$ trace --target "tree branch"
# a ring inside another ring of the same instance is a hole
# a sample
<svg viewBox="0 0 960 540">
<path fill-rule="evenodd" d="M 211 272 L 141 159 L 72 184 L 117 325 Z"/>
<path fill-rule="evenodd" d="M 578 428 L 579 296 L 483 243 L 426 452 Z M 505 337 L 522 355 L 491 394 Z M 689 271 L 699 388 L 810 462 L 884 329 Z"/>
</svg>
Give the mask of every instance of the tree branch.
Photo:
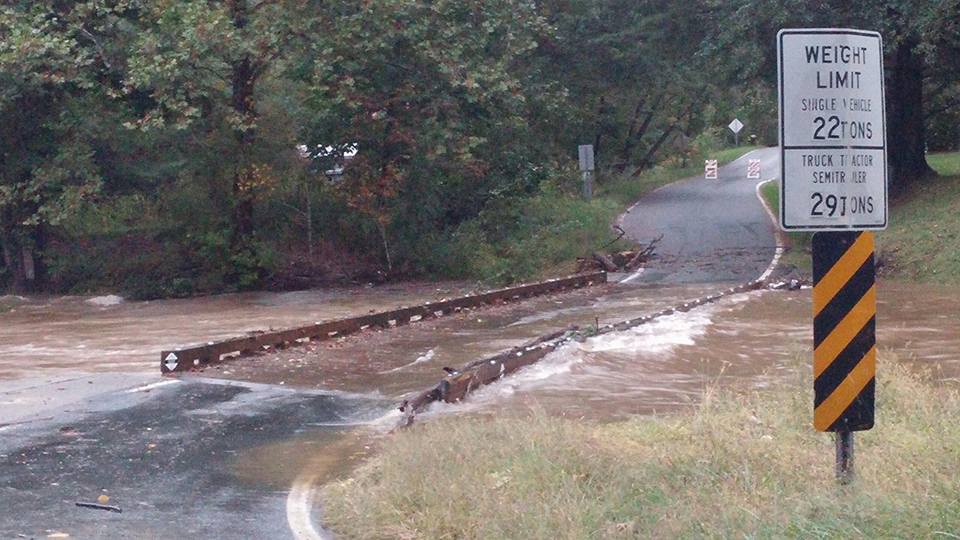
<svg viewBox="0 0 960 540">
<path fill-rule="evenodd" d="M 103 48 L 99 41 L 92 33 L 88 31 L 85 27 L 81 26 L 80 29 L 80 33 L 89 39 L 94 45 L 97 50 L 97 53 L 101 60 L 103 62 L 107 69 L 112 69 L 112 66 L 106 56 Z"/>
</svg>

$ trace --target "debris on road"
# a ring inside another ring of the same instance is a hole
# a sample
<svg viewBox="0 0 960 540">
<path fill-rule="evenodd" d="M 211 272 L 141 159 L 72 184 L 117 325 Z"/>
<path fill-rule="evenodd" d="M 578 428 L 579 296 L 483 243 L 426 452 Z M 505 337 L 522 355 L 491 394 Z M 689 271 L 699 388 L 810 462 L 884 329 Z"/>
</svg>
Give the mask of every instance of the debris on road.
<svg viewBox="0 0 960 540">
<path fill-rule="evenodd" d="M 614 272 L 633 271 L 653 257 L 657 245 L 662 239 L 664 235 L 660 236 L 650 241 L 646 246 L 636 250 L 629 250 L 610 253 L 605 253 L 601 251 L 593 252 L 590 257 L 577 257 L 577 273 L 584 272 L 599 271 Z"/>
<path fill-rule="evenodd" d="M 104 504 L 87 502 L 78 501 L 74 504 L 79 507 L 103 510 L 119 513 L 122 513 L 122 509 L 117 506 L 108 505 Z"/>
</svg>

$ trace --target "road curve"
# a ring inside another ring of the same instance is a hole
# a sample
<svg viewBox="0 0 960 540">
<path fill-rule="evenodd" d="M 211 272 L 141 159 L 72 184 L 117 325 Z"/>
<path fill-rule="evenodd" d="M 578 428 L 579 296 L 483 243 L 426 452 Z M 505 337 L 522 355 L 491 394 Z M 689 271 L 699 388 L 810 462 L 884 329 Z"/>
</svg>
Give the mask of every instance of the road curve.
<svg viewBox="0 0 960 540">
<path fill-rule="evenodd" d="M 775 226 L 757 197 L 756 186 L 761 180 L 747 178 L 748 160 L 760 160 L 762 180 L 779 178 L 779 151 L 775 147 L 755 150 L 720 168 L 718 180 L 707 180 L 701 175 L 676 182 L 647 194 L 619 218 L 619 224 L 634 241 L 644 243 L 663 235 L 657 247 L 655 256 L 640 274 L 632 278 L 632 282 L 672 284 L 684 283 L 741 282 L 758 278 L 768 266 L 776 250 Z"/>
</svg>

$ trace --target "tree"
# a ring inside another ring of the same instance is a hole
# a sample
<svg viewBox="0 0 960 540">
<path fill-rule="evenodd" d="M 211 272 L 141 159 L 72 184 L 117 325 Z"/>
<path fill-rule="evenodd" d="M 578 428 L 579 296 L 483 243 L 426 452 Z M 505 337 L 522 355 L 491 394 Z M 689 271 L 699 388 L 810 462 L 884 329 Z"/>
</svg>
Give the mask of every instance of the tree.
<svg viewBox="0 0 960 540">
<path fill-rule="evenodd" d="M 622 0 L 576 1 L 558 0 L 544 4 L 550 21 L 557 28 L 556 37 L 542 47 L 548 72 L 570 91 L 570 105 L 566 120 L 575 127 L 573 131 L 577 139 L 564 142 L 568 149 L 587 141 L 593 143 L 599 165 L 622 172 L 632 165 L 637 172 L 653 164 L 664 144 L 674 136 L 697 124 L 696 116 L 712 92 L 697 51 L 707 29 L 699 18 L 699 2 L 680 3 L 663 0 Z"/>
<path fill-rule="evenodd" d="M 96 51 L 80 38 L 84 27 L 73 18 L 73 9 L 61 9 L 53 2 L 22 2 L 0 7 L 0 140 L 6 141 L 0 159 L 0 247 L 3 262 L 10 274 L 10 286 L 13 291 L 34 290 L 44 277 L 43 260 L 37 256 L 44 248 L 45 228 L 60 222 L 85 198 L 97 192 L 101 182 L 88 115 L 99 108 L 95 79 Z"/>
<path fill-rule="evenodd" d="M 542 106 L 551 93 L 537 85 L 535 74 L 521 69 L 537 45 L 537 38 L 545 28 L 532 3 L 520 0 L 500 0 L 478 3 L 442 0 L 427 3 L 415 0 L 386 0 L 375 2 L 350 2 L 330 6 L 324 12 L 324 34 L 312 56 L 318 58 L 311 76 L 315 109 L 310 147 L 356 147 L 356 156 L 346 162 L 342 191 L 351 206 L 367 215 L 375 225 L 388 269 L 397 262 L 391 247 L 397 240 L 409 248 L 420 233 L 434 233 L 476 215 L 489 198 L 530 188 L 516 183 L 533 157 L 526 150 L 541 141 L 532 130 L 532 108 Z"/>
<path fill-rule="evenodd" d="M 890 167 L 892 192 L 903 191 L 912 182 L 927 176 L 932 172 L 925 160 L 926 142 L 925 117 L 930 110 L 930 88 L 939 88 L 938 93 L 956 88 L 959 71 L 955 57 L 950 55 L 957 43 L 958 1 L 941 2 L 914 0 L 850 2 L 828 0 L 812 3 L 765 0 L 738 0 L 731 2 L 713 0 L 709 7 L 719 22 L 714 36 L 705 43 L 705 52 L 729 75 L 736 71 L 749 73 L 753 81 L 764 80 L 770 88 L 775 88 L 776 59 L 775 38 L 778 29 L 788 27 L 851 27 L 879 31 L 884 38 L 887 103 L 888 158 Z M 957 104 L 950 101 L 946 111 Z"/>
<path fill-rule="evenodd" d="M 125 92 L 138 91 L 147 94 L 154 103 L 131 127 L 143 130 L 162 129 L 194 130 L 191 139 L 194 169 L 188 173 L 208 182 L 213 201 L 228 200 L 230 220 L 230 246 L 239 262 L 255 257 L 255 205 L 279 180 L 276 170 L 283 168 L 283 162 L 297 160 L 294 137 L 263 138 L 258 103 L 262 100 L 261 89 L 270 78 L 280 76 L 285 60 L 295 55 L 298 45 L 310 38 L 310 26 L 316 19 L 314 12 L 320 3 L 303 0 L 189 0 L 181 2 L 152 2 L 141 7 L 135 21 L 137 37 L 130 47 L 125 83 Z M 277 122 L 296 131 L 296 123 L 282 119 Z M 273 91 L 287 87 L 275 84 Z"/>
</svg>

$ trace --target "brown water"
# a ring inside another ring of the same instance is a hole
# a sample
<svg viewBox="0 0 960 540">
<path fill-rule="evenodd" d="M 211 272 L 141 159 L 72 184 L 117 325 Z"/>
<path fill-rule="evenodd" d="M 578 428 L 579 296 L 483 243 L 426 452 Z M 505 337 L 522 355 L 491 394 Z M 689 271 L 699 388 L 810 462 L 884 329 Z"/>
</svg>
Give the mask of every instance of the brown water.
<svg viewBox="0 0 960 540">
<path fill-rule="evenodd" d="M 648 325 L 570 345 L 501 382 L 480 390 L 463 403 L 455 405 L 437 404 L 423 417 L 451 414 L 521 414 L 533 407 L 555 414 L 605 421 L 632 415 L 674 411 L 698 403 L 706 388 L 718 385 L 746 389 L 760 389 L 811 365 L 811 290 L 794 291 L 763 291 L 740 295 L 688 313 L 669 316 Z M 532 337 L 569 324 L 591 324 L 598 316 L 602 324 L 647 313 L 704 294 L 704 287 L 658 289 L 615 288 L 597 299 L 585 292 L 535 300 L 519 306 L 459 315 L 455 318 L 426 322 L 393 332 L 374 333 L 309 348 L 291 349 L 275 355 L 247 359 L 213 371 L 216 376 L 352 391 L 375 390 L 398 401 L 407 394 L 433 386 L 442 376 L 439 366 L 455 365 L 508 348 Z M 881 349 L 913 364 L 937 368 L 938 377 L 960 379 L 960 295 L 955 289 L 882 282 L 878 309 L 878 342 Z M 382 442 L 379 435 L 396 425 L 399 415 L 394 409 L 376 421 L 356 428 L 308 434 L 296 440 L 248 452 L 238 464 L 240 475 L 265 481 L 290 478 L 307 470 L 321 483 L 343 476 Z M 291 457 L 275 472 L 275 452 Z"/>
<path fill-rule="evenodd" d="M 727 298 L 716 304 L 666 317 L 641 327 L 572 344 L 501 382 L 481 390 L 462 405 L 436 407 L 441 411 L 506 410 L 536 405 L 557 413 L 602 418 L 672 410 L 694 403 L 707 387 L 718 384 L 760 389 L 809 362 L 811 339 L 811 291 L 761 291 Z M 289 385 L 357 392 L 374 390 L 399 402 L 407 395 L 430 387 L 442 378 L 441 366 L 457 367 L 469 361 L 496 353 L 553 330 L 573 324 L 588 326 L 628 319 L 704 294 L 710 287 L 640 288 L 617 287 L 596 299 L 587 291 L 540 299 L 507 308 L 496 308 L 416 325 L 396 331 L 376 332 L 242 360 L 208 371 L 207 375 Z M 878 311 L 878 346 L 909 362 L 941 368 L 943 377 L 960 377 L 960 295 L 955 290 L 921 285 L 882 283 Z"/>
<path fill-rule="evenodd" d="M 466 408 L 481 411 L 520 409 L 535 405 L 553 413 L 605 419 L 674 410 L 697 402 L 706 388 L 717 384 L 742 388 L 763 388 L 812 363 L 811 290 L 791 292 L 767 291 L 749 293 L 685 314 L 673 315 L 630 331 L 594 338 L 561 351 L 503 383 L 487 387 L 472 397 Z M 954 289 L 909 284 L 880 283 L 878 306 L 878 347 L 910 364 L 932 368 L 938 377 L 959 380 L 960 371 L 960 292 Z M 877 375 L 883 377 L 882 362 Z"/>
<path fill-rule="evenodd" d="M 685 314 L 676 314 L 628 331 L 605 335 L 568 347 L 471 399 L 474 407 L 506 407 L 533 402 L 567 414 L 608 416 L 671 409 L 692 402 L 708 384 L 731 381 L 759 388 L 796 363 L 799 354 L 810 355 L 810 290 L 793 292 L 765 291 L 736 296 Z M 182 300 L 101 305 L 79 297 L 22 300 L 6 297 L 3 303 L 14 308 L 0 314 L 0 378 L 33 375 L 51 370 L 156 372 L 159 349 L 237 335 L 245 331 L 284 327 L 457 294 L 463 285 L 407 285 L 366 289 L 230 295 Z M 373 332 L 292 349 L 273 355 L 236 360 L 203 375 L 296 386 L 378 394 L 397 401 L 440 380 L 443 366 L 456 367 L 569 325 L 607 324 L 642 315 L 708 293 L 710 285 L 661 288 L 611 286 L 599 296 L 595 288 L 540 298 L 512 306 L 488 308 L 385 332 Z M 960 377 L 960 291 L 946 287 L 882 282 L 879 290 L 878 345 L 913 363 L 942 367 L 944 377 Z"/>
<path fill-rule="evenodd" d="M 56 297 L 46 298 L 0 297 L 0 379 L 37 374 L 36 370 L 159 372 L 159 351 L 242 335 L 248 331 L 284 328 L 329 319 L 356 315 L 464 294 L 469 287 L 464 283 L 381 285 L 368 288 L 340 288 L 282 293 L 244 293 L 185 299 L 144 302 L 125 302 L 117 297 Z"/>
</svg>

